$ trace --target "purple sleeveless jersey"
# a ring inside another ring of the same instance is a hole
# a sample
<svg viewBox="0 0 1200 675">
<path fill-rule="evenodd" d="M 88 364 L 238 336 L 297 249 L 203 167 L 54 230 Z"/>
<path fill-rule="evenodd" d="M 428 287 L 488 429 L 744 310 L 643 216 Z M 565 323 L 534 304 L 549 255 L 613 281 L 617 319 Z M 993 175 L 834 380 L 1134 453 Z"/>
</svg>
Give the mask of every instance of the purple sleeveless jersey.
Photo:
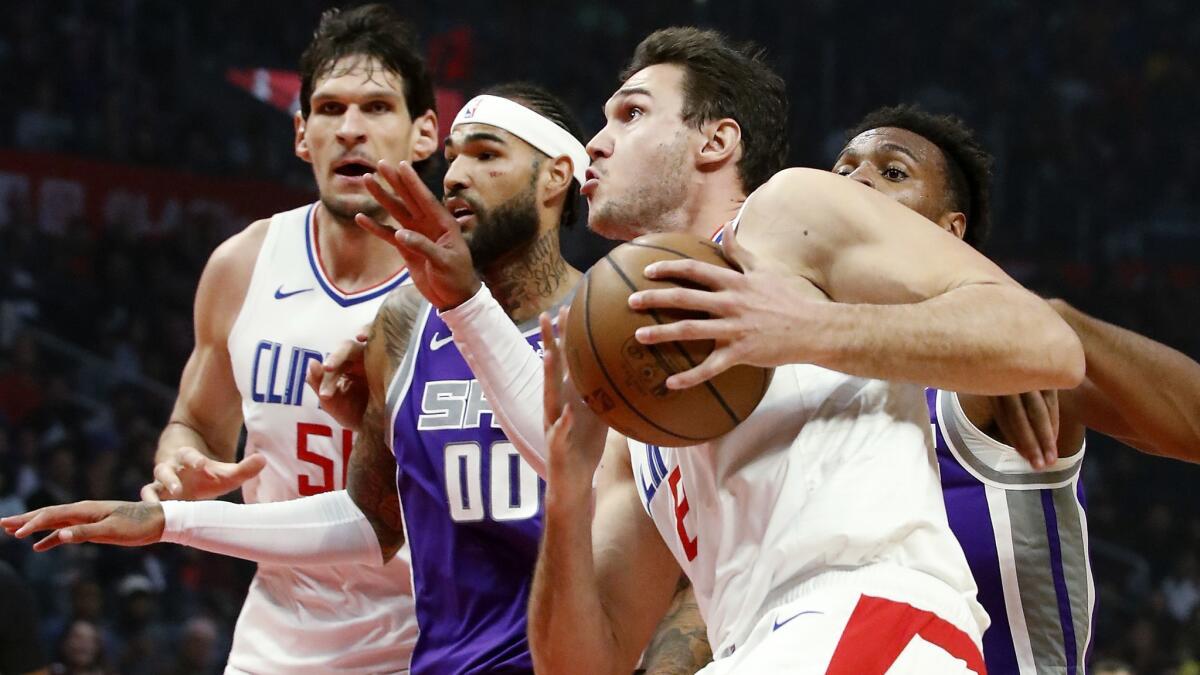
<svg viewBox="0 0 1200 675">
<path fill-rule="evenodd" d="M 1023 471 L 1015 452 L 987 439 L 966 420 L 952 393 L 926 390 L 949 524 L 964 550 L 980 592 L 978 598 L 993 621 L 983 637 L 985 663 L 991 675 L 1083 674 L 1090 643 L 1095 594 L 1089 558 L 1082 483 L 1079 478 L 1082 456 L 1069 463 L 1060 462 L 1044 472 Z"/>
<path fill-rule="evenodd" d="M 397 483 L 412 560 L 416 611 L 420 632 L 411 665 L 413 675 L 533 673 L 526 633 L 527 606 L 542 527 L 544 484 L 500 430 L 480 387 L 451 339 L 451 331 L 427 305 L 415 325 L 406 356 L 388 392 L 388 407 L 392 414 L 392 448 L 398 464 Z M 537 328 L 525 332 L 530 343 L 541 350 Z"/>
</svg>

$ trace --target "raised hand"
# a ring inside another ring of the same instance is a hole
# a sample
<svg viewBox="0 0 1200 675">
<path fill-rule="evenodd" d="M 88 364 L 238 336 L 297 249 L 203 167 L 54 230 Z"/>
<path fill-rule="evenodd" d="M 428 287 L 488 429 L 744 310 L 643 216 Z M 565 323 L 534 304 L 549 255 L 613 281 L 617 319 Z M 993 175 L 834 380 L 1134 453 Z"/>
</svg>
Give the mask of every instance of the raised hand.
<svg viewBox="0 0 1200 675">
<path fill-rule="evenodd" d="M 481 281 L 474 268 L 469 249 L 457 220 L 427 188 L 408 162 L 401 162 L 394 167 L 384 159 L 377 165 L 377 174 L 391 188 L 392 193 L 376 180 L 367 180 L 366 185 L 369 192 L 400 225 L 395 231 L 364 214 L 356 215 L 356 222 L 365 229 L 396 247 L 406 262 L 413 282 L 430 303 L 440 310 L 453 308 L 471 298 L 480 288 Z"/>
<path fill-rule="evenodd" d="M 165 522 L 161 505 L 156 503 L 111 501 L 85 501 L 69 504 L 46 507 L 23 514 L 0 519 L 0 524 L 8 534 L 20 539 L 41 531 L 52 530 L 51 534 L 34 544 L 33 550 L 43 552 L 64 544 L 74 544 L 87 542 L 125 546 L 142 546 L 158 542 L 161 538 Z"/>
<path fill-rule="evenodd" d="M 738 364 L 772 367 L 792 362 L 795 357 L 794 341 L 802 335 L 807 307 L 824 304 L 799 288 L 800 280 L 794 274 L 754 255 L 738 244 L 734 228 L 726 225 L 722 245 L 725 254 L 742 272 L 691 259 L 654 262 L 644 270 L 648 279 L 670 279 L 686 282 L 687 286 L 639 291 L 630 295 L 629 304 L 634 310 L 679 309 L 708 313 L 708 318 L 683 320 L 670 323 L 639 328 L 635 334 L 640 343 L 649 344 L 683 340 L 714 340 L 715 348 L 704 361 L 692 369 L 673 375 L 665 381 L 669 389 L 681 389 L 697 385 Z"/>
<path fill-rule="evenodd" d="M 1049 390 L 990 398 L 994 420 L 1004 439 L 1011 445 L 1036 469 L 1043 469 L 1058 459 L 1059 410 L 1057 390 Z"/>
<path fill-rule="evenodd" d="M 141 488 L 140 497 L 147 502 L 156 503 L 163 499 L 199 500 L 216 498 L 232 491 L 261 472 L 266 465 L 266 458 L 259 454 L 253 454 L 236 463 L 214 460 L 192 447 L 181 447 L 172 459 L 157 463 L 153 471 L 154 481 Z"/>
<path fill-rule="evenodd" d="M 577 392 L 568 372 L 565 372 L 562 338 L 556 337 L 549 315 L 543 312 L 539 318 L 544 351 L 544 423 L 546 431 L 550 481 L 573 477 L 586 483 L 586 488 L 590 490 L 592 478 L 603 454 L 608 427 L 587 407 Z M 566 326 L 566 307 L 559 310 L 558 327 Z"/>
</svg>

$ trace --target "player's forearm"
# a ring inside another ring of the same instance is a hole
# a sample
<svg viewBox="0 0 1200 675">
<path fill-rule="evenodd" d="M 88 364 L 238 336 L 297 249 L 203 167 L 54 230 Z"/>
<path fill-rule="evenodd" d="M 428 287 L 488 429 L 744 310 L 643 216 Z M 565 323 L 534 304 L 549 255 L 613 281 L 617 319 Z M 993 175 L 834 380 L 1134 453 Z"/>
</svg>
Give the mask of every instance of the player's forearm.
<svg viewBox="0 0 1200 675">
<path fill-rule="evenodd" d="M 1148 338 L 1090 316 L 1061 301 L 1051 301 L 1051 305 L 1077 333 L 1084 347 L 1088 379 L 1111 404 L 1100 409 L 1118 411 L 1127 432 L 1125 440 L 1136 443 L 1138 449 L 1191 462 L 1200 462 L 1200 364 L 1182 353 Z M 1086 419 L 1088 406 L 1083 402 L 1084 424 L 1103 427 Z"/>
<path fill-rule="evenodd" d="M 510 441 L 539 476 L 546 477 L 546 448 L 543 424 L 543 362 L 484 285 L 469 301 L 439 314 L 453 333 L 456 346 L 479 382 L 498 422 Z"/>
<path fill-rule="evenodd" d="M 1041 389 L 1073 388 L 1081 382 L 1084 369 L 1083 352 L 1078 338 L 1044 301 L 1018 287 L 999 284 L 977 284 L 961 287 L 919 303 L 888 305 L 829 303 L 820 307 L 820 317 L 801 321 L 804 330 L 818 331 L 818 347 L 807 361 L 856 376 L 918 383 L 953 391 L 985 395 L 1001 395 Z"/>
<path fill-rule="evenodd" d="M 532 588 L 529 613 L 529 641 L 536 672 L 613 674 L 617 666 L 613 657 L 617 648 L 611 621 L 603 609 L 593 559 L 591 525 L 592 502 L 590 485 L 555 490 L 553 476 L 547 488 L 543 539 Z"/>
<path fill-rule="evenodd" d="M 163 502 L 164 528 L 161 540 L 260 563 L 284 565 L 321 565 L 346 563 L 380 565 L 385 559 L 371 526 L 362 512 L 343 490 L 288 501 L 257 504 L 235 504 L 219 501 Z"/>
</svg>

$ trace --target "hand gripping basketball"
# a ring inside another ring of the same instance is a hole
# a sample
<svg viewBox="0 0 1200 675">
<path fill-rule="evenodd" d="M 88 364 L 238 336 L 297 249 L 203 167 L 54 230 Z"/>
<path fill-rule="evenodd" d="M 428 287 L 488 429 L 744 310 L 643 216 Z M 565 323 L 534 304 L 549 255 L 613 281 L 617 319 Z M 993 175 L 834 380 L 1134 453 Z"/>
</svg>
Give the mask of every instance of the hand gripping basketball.
<svg viewBox="0 0 1200 675">
<path fill-rule="evenodd" d="M 721 353 L 728 347 L 706 335 L 692 338 L 689 326 L 721 323 L 703 313 L 715 305 L 690 299 L 692 295 L 713 296 L 718 294 L 679 285 L 673 280 L 646 279 L 640 272 L 649 264 L 695 265 L 706 275 L 742 277 L 730 266 L 715 243 L 684 234 L 664 233 L 640 237 L 614 250 L 590 269 L 574 297 L 566 326 L 566 358 L 573 379 L 588 406 L 616 431 L 642 442 L 673 447 L 693 446 L 727 433 L 752 413 L 765 393 L 771 377 L 769 369 L 727 363 Z M 704 369 L 713 371 L 701 380 L 702 386 L 683 388 L 671 385 L 672 379 Z M 650 309 L 631 308 L 630 295 L 649 294 L 662 300 Z M 646 330 L 668 330 L 668 336 L 649 345 L 634 335 Z M 712 368 L 714 357 L 720 367 Z"/>
<path fill-rule="evenodd" d="M 400 226 L 394 230 L 361 213 L 356 216 L 356 223 L 376 236 L 392 244 L 404 259 L 414 284 L 430 303 L 439 310 L 451 309 L 471 298 L 480 288 L 481 282 L 474 268 L 470 252 L 458 222 L 426 187 L 409 163 L 401 162 L 394 167 L 384 159 L 378 163 L 378 174 L 395 193 L 390 192 L 371 175 L 366 182 L 367 190 Z"/>
<path fill-rule="evenodd" d="M 812 300 L 788 292 L 796 280 L 792 272 L 752 254 L 738 244 L 734 228 L 726 225 L 722 245 L 724 256 L 741 271 L 694 259 L 662 260 L 649 265 L 644 270 L 646 279 L 679 281 L 675 287 L 637 291 L 629 297 L 629 307 L 642 311 L 678 311 L 701 312 L 708 315 L 639 328 L 635 336 L 642 345 L 655 345 L 676 341 L 715 340 L 715 347 L 701 363 L 666 380 L 669 389 L 684 389 L 702 384 L 737 365 L 771 367 L 802 361 L 795 358 L 795 343 L 804 340 L 800 322 Z"/>
</svg>

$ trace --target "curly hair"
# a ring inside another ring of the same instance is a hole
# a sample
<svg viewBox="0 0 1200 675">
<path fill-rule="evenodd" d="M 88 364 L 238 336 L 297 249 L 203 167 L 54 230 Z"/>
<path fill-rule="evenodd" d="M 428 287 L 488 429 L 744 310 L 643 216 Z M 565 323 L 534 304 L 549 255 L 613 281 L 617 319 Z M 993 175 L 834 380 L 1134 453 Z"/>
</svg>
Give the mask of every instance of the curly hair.
<svg viewBox="0 0 1200 675">
<path fill-rule="evenodd" d="M 961 118 L 951 115 L 939 115 L 928 112 L 915 105 L 899 105 L 880 108 L 869 113 L 847 132 L 847 140 L 873 129 L 888 127 L 904 129 L 923 137 L 938 147 L 945 159 L 950 204 L 952 208 L 965 214 L 967 223 L 964 241 L 978 250 L 985 242 L 990 229 L 990 189 L 992 158 L 979 142 L 974 132 Z"/>
</svg>

